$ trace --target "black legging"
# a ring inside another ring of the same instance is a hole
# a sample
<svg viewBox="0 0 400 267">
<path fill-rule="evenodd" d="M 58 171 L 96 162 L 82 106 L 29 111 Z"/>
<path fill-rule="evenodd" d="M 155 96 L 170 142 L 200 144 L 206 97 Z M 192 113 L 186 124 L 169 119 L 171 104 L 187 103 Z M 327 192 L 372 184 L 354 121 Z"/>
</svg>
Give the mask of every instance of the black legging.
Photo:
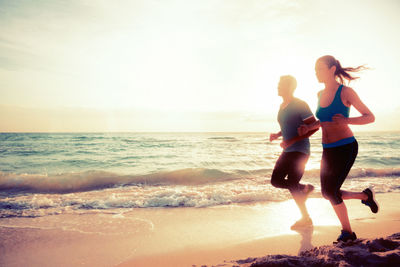
<svg viewBox="0 0 400 267">
<path fill-rule="evenodd" d="M 282 152 L 275 165 L 272 175 L 271 179 L 271 183 L 274 187 L 281 188 L 289 189 L 290 192 L 296 192 L 304 189 L 304 185 L 300 184 L 299 182 L 302 177 L 304 173 L 305 165 L 308 161 L 309 155 L 299 152 Z"/>
<path fill-rule="evenodd" d="M 322 195 L 332 203 L 332 205 L 337 205 L 342 203 L 343 201 L 340 189 L 350 170 L 356 158 L 358 151 L 358 145 L 357 141 L 352 142 L 352 143 L 336 147 L 328 148 L 324 148 L 322 156 L 320 176 L 321 182 L 321 187 Z"/>
</svg>

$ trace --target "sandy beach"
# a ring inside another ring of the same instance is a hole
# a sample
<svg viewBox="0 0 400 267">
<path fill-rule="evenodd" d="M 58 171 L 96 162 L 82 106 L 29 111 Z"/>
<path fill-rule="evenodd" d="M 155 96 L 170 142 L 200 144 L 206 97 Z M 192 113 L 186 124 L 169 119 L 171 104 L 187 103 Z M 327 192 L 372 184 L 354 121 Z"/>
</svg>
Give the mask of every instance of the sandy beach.
<svg viewBox="0 0 400 267">
<path fill-rule="evenodd" d="M 251 205 L 220 206 L 204 208 L 175 208 L 133 209 L 120 214 L 94 213 L 86 213 L 70 215 L 66 214 L 32 218 L 4 218 L 0 220 L 0 266 L 167 266 L 238 265 L 237 260 L 261 257 L 273 254 L 285 254 L 295 256 L 301 252 L 325 245 L 332 245 L 340 230 L 339 224 L 328 201 L 318 197 L 309 199 L 307 203 L 315 226 L 298 232 L 290 230 L 290 225 L 300 216 L 293 201 L 251 204 Z M 371 239 L 389 236 L 400 231 L 400 211 L 398 207 L 400 195 L 395 193 L 377 194 L 381 209 L 378 214 L 373 214 L 358 201 L 347 201 L 352 226 L 358 237 Z"/>
</svg>

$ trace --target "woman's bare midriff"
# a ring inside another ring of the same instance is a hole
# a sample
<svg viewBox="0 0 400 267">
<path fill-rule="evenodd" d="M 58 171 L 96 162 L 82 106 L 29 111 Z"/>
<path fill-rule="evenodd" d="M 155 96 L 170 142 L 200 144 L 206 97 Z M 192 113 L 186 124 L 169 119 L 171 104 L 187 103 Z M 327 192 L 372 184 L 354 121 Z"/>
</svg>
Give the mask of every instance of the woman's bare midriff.
<svg viewBox="0 0 400 267">
<path fill-rule="evenodd" d="M 334 122 L 321 122 L 322 134 L 322 143 L 327 144 L 332 143 L 338 141 L 342 139 L 348 138 L 353 136 L 353 133 L 347 124 L 338 124 Z"/>
</svg>

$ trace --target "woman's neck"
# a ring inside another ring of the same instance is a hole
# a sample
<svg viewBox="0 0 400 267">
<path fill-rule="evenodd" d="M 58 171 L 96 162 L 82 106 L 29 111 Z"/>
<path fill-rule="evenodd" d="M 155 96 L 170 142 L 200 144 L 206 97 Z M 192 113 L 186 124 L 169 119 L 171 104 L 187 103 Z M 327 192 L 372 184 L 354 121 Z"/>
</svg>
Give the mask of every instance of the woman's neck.
<svg viewBox="0 0 400 267">
<path fill-rule="evenodd" d="M 334 79 L 330 79 L 332 80 L 327 81 L 323 84 L 325 84 L 325 90 L 331 91 L 335 91 L 339 87 L 339 83 Z"/>
</svg>

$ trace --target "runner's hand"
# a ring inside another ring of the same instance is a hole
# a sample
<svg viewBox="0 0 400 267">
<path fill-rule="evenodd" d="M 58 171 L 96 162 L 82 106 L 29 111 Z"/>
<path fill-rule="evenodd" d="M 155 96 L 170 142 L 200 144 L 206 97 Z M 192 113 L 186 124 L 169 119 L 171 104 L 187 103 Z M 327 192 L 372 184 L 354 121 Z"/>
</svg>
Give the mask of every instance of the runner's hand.
<svg viewBox="0 0 400 267">
<path fill-rule="evenodd" d="M 283 141 L 280 143 L 281 148 L 285 149 L 289 147 L 289 146 L 293 144 L 293 142 Z"/>
<path fill-rule="evenodd" d="M 336 114 L 332 117 L 332 121 L 338 124 L 347 124 L 347 118 L 345 117 L 341 114 Z"/>
<path fill-rule="evenodd" d="M 271 142 L 279 138 L 279 135 L 274 133 L 271 133 L 269 138 L 270 142 Z"/>
<path fill-rule="evenodd" d="M 309 131 L 309 129 L 307 125 L 305 124 L 300 125 L 297 129 L 297 131 L 299 136 L 302 136 L 308 133 Z"/>
</svg>

